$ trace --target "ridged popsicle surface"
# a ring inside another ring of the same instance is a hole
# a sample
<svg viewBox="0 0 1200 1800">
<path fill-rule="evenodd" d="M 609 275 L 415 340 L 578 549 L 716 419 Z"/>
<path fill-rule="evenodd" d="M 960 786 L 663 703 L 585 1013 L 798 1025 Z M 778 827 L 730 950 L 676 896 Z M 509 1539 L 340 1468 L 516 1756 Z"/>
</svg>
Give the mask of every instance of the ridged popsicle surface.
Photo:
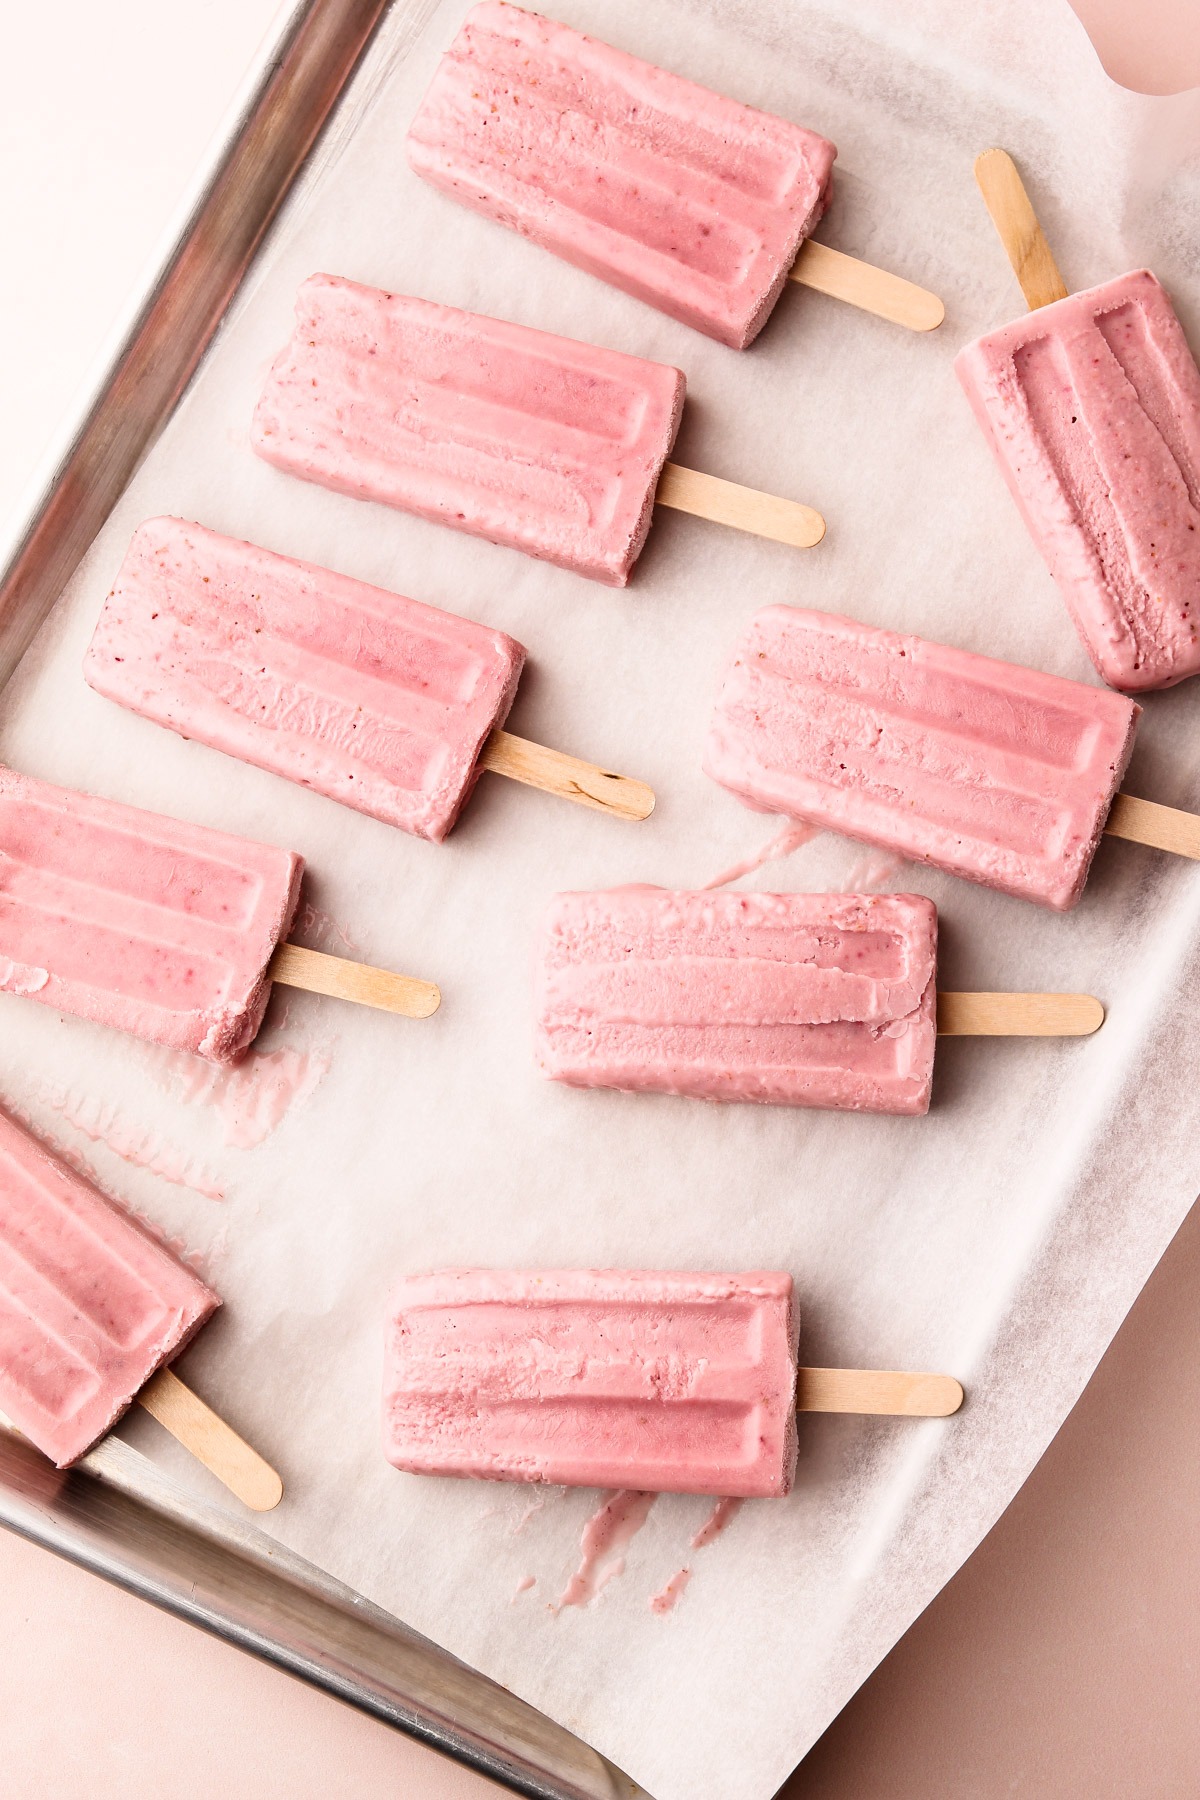
<svg viewBox="0 0 1200 1800">
<path fill-rule="evenodd" d="M 60 1468 L 74 1462 L 117 1421 L 153 1372 L 173 1358 L 220 1304 L 219 1298 L 156 1239 L 49 1152 L 5 1113 L 0 1112 L 0 1410 Z"/>
<path fill-rule="evenodd" d="M 836 150 L 829 141 L 782 118 L 743 105 L 537 14 L 493 0 L 474 7 L 444 58 L 409 131 L 408 156 L 414 170 L 456 199 L 666 313 L 738 349 L 750 343 L 767 319 L 800 248 L 825 209 Z"/>
<path fill-rule="evenodd" d="M 276 947 L 291 927 L 304 861 L 291 852 L 43 782 L 0 767 L 0 989 L 222 1063 L 238 1059 L 259 1028 L 271 989 L 266 970 Z"/>
<path fill-rule="evenodd" d="M 1129 761 L 1140 710 L 1132 701 L 1106 690 L 827 614 L 776 606 L 758 612 L 727 665 L 704 752 L 705 771 L 756 809 L 789 815 L 1062 911 L 1078 902 L 1111 805 Z"/>
<path fill-rule="evenodd" d="M 709 1274 L 612 1271 L 451 1270 L 407 1278 L 395 1290 L 387 1323 L 383 1414 L 385 1454 L 397 1467 L 412 1473 L 642 1490 L 771 1497 L 788 1492 L 796 1469 L 796 1320 L 791 1276 L 785 1273 Z"/>
<path fill-rule="evenodd" d="M 479 752 L 493 728 L 503 723 L 514 698 L 526 652 L 508 635 L 410 599 L 175 519 L 155 519 L 139 527 L 105 604 L 85 660 L 85 677 L 98 692 L 177 731 L 434 842 L 446 837 L 477 780 Z"/>
<path fill-rule="evenodd" d="M 649 529 L 657 482 L 678 430 L 685 392 L 684 376 L 672 367 L 519 325 L 317 274 L 298 291 L 294 335 L 274 363 L 253 417 L 252 442 L 259 454 L 280 469 L 344 493 L 389 505 L 549 561 L 609 585 L 625 586 Z"/>
<path fill-rule="evenodd" d="M 537 1054 L 543 1074 L 570 1085 L 821 1108 L 919 1114 L 928 1111 L 935 1044 L 936 908 L 924 897 L 687 892 L 629 886 L 604 892 L 559 894 L 550 907 L 541 938 L 536 988 Z"/>
<path fill-rule="evenodd" d="M 1150 271 L 1139 270 L 1053 303 L 965 347 L 955 363 L 959 379 L 1097 669 L 1111 686 L 1129 692 L 1168 687 L 1200 671 L 1200 373 L 1168 296 Z"/>
</svg>

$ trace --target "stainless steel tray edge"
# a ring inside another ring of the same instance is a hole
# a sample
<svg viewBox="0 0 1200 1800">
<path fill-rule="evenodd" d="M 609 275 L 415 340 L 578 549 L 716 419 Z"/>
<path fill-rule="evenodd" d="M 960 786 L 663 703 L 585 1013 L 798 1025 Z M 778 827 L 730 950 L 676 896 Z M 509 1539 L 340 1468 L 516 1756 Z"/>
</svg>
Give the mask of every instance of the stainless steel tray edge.
<svg viewBox="0 0 1200 1800">
<path fill-rule="evenodd" d="M 248 1524 L 191 1496 L 129 1445 L 111 1435 L 71 1471 L 59 1472 L 22 1440 L 0 1431 L 0 1524 L 174 1614 L 373 1715 L 533 1800 L 639 1800 L 642 1790 L 568 1731 Z"/>
<path fill-rule="evenodd" d="M 65 1476 L 18 1439 L 0 1429 L 0 1525 L 414 1736 L 531 1800 L 649 1800 L 637 1785 L 574 1735 L 255 1529 L 196 1501 L 121 1440 L 110 1437 Z M 280 12 L 147 288 L 116 335 L 115 346 L 51 459 L 0 571 L 0 687 L 7 682 L 182 395 L 266 233 L 393 0 L 296 0 Z"/>
</svg>

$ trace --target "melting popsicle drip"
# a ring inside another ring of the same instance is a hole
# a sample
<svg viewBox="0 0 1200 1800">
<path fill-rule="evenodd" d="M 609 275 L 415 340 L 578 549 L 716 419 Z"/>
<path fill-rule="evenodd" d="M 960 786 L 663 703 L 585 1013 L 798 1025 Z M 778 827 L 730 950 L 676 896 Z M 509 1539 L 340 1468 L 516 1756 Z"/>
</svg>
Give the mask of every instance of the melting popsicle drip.
<svg viewBox="0 0 1200 1800">
<path fill-rule="evenodd" d="M 672 1611 L 691 1580 L 693 1571 L 690 1565 L 685 1565 L 675 1572 L 661 1590 L 651 1597 L 650 1604 L 651 1611 L 660 1616 Z"/>
<path fill-rule="evenodd" d="M 552 1608 L 556 1613 L 568 1606 L 585 1606 L 598 1596 L 606 1585 L 625 1571 L 625 1550 L 646 1521 L 657 1495 L 633 1490 L 606 1491 L 597 1511 L 589 1518 L 582 1533 L 580 1562 L 558 1601 Z"/>
<path fill-rule="evenodd" d="M 160 1085 L 186 1103 L 212 1106 L 220 1123 L 226 1145 L 245 1150 L 261 1144 L 294 1109 L 310 1097 L 332 1064 L 327 1047 L 303 1051 L 284 1045 L 274 1051 L 251 1054 L 234 1068 L 217 1068 L 181 1052 L 155 1063 Z"/>
<path fill-rule="evenodd" d="M 30 996 L 37 994 L 48 984 L 50 978 L 47 970 L 3 957 L 0 961 L 0 989 L 19 995 Z"/>
<path fill-rule="evenodd" d="M 718 1500 L 711 1513 L 690 1540 L 690 1549 L 697 1550 L 707 1547 L 722 1534 L 740 1510 L 743 1503 L 741 1498 L 723 1498 Z M 692 1579 L 693 1569 L 690 1563 L 680 1568 L 650 1600 L 650 1609 L 656 1614 L 662 1616 L 672 1611 Z"/>
<path fill-rule="evenodd" d="M 225 1189 L 218 1177 L 197 1159 L 165 1142 L 150 1130 L 125 1117 L 116 1105 L 52 1083 L 42 1082 L 38 1084 L 38 1096 L 94 1142 L 103 1143 L 124 1161 L 134 1166 L 145 1168 L 176 1185 L 182 1186 L 213 1200 L 224 1200 Z"/>
<path fill-rule="evenodd" d="M 878 891 L 897 876 L 904 867 L 904 860 L 898 856 L 885 854 L 869 854 L 858 859 L 844 878 L 842 885 L 845 891 L 859 893 Z"/>
<path fill-rule="evenodd" d="M 710 891 L 724 887 L 763 867 L 771 862 L 785 858 L 804 846 L 820 833 L 822 827 L 798 822 L 786 825 L 763 846 L 761 850 L 743 861 L 735 864 L 702 886 L 701 891 Z"/>
</svg>

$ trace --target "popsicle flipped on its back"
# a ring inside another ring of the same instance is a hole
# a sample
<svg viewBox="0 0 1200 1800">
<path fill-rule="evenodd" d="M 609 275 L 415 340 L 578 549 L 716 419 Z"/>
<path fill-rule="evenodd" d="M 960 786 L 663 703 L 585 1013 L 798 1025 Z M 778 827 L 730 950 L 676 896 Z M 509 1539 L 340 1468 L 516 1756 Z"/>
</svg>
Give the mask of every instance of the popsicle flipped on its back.
<svg viewBox="0 0 1200 1800">
<path fill-rule="evenodd" d="M 1103 679 L 1126 693 L 1165 688 L 1200 672 L 1200 373 L 1167 294 L 1149 270 L 1138 269 L 1073 296 L 1068 293 L 1018 171 L 1007 152 L 993 147 L 975 160 L 976 178 L 1031 313 L 965 347 L 955 362 L 959 378 L 1026 523 L 1056 582 L 1086 648 Z"/>
</svg>

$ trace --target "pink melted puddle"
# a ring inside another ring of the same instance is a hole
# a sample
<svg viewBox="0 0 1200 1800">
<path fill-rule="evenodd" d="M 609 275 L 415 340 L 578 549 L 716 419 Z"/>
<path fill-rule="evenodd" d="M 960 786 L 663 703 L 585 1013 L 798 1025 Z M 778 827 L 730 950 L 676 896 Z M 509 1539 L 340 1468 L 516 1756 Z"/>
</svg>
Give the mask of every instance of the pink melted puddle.
<svg viewBox="0 0 1200 1800">
<path fill-rule="evenodd" d="M 146 1168 L 165 1179 L 214 1200 L 224 1200 L 226 1192 L 217 1177 L 195 1158 L 165 1142 L 146 1128 L 127 1119 L 116 1105 L 44 1082 L 38 1085 L 39 1097 L 56 1110 L 69 1122 L 93 1141 L 103 1143 L 123 1160 L 132 1165 Z"/>
<path fill-rule="evenodd" d="M 607 1584 L 625 1571 L 624 1551 L 645 1522 L 658 1495 L 631 1490 L 605 1492 L 598 1510 L 585 1524 L 581 1539 L 581 1560 L 552 1611 L 558 1612 L 568 1606 L 585 1606 L 595 1599 Z"/>
<path fill-rule="evenodd" d="M 658 1593 L 651 1597 L 650 1608 L 654 1613 L 661 1615 L 672 1611 L 691 1579 L 692 1570 L 689 1564 L 679 1569 Z"/>
<path fill-rule="evenodd" d="M 820 833 L 821 827 L 797 822 L 793 822 L 784 827 L 755 855 L 733 866 L 703 885 L 702 891 L 710 891 L 727 885 L 757 870 L 770 862 L 787 857 L 808 843 Z"/>
<path fill-rule="evenodd" d="M 184 1052 L 175 1052 L 155 1066 L 161 1086 L 184 1102 L 211 1105 L 215 1110 L 227 1145 L 245 1150 L 264 1141 L 294 1108 L 309 1098 L 332 1064 L 329 1049 L 300 1050 L 286 1046 L 270 1052 L 251 1052 L 242 1063 L 230 1068 L 214 1066 Z"/>
<path fill-rule="evenodd" d="M 692 1550 L 702 1549 L 713 1543 L 725 1530 L 741 1509 L 744 1500 L 738 1498 L 723 1498 L 718 1501 L 709 1516 L 689 1541 Z M 690 1582 L 693 1572 L 692 1566 L 688 1564 L 677 1570 L 660 1591 L 651 1597 L 649 1604 L 652 1611 L 661 1616 L 672 1611 Z"/>
</svg>

